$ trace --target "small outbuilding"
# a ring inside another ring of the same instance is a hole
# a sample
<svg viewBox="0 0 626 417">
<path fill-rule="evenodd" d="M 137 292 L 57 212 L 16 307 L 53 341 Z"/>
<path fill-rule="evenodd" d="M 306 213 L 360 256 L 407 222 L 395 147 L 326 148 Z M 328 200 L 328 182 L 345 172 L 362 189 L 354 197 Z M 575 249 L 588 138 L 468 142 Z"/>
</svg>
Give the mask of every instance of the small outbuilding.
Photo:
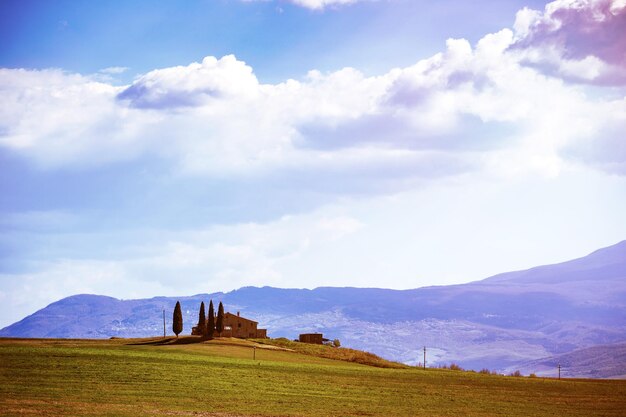
<svg viewBox="0 0 626 417">
<path fill-rule="evenodd" d="M 313 344 L 323 344 L 324 338 L 323 340 L 323 335 L 320 333 L 308 333 L 304 334 L 300 334 L 299 337 L 299 342 Z"/>
</svg>

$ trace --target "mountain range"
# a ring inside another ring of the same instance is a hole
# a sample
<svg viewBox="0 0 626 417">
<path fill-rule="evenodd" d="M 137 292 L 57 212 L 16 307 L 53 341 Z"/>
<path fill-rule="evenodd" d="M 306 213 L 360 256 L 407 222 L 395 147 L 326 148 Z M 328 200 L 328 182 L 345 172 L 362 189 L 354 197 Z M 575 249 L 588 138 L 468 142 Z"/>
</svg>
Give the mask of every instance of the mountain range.
<svg viewBox="0 0 626 417">
<path fill-rule="evenodd" d="M 625 374 L 623 350 L 614 347 L 626 341 L 626 240 L 572 261 L 501 274 L 479 281 L 458 285 L 429 287 L 407 290 L 320 287 L 312 290 L 246 287 L 227 293 L 198 294 L 194 296 L 123 300 L 97 295 L 76 295 L 62 299 L 1 330 L 0 337 L 93 338 L 155 336 L 163 333 L 163 313 L 165 309 L 167 333 L 171 333 L 171 316 L 174 305 L 179 299 L 183 308 L 184 332 L 189 333 L 197 321 L 200 301 L 222 301 L 227 311 L 235 312 L 259 322 L 259 327 L 267 328 L 269 336 L 295 338 L 303 332 L 322 332 L 326 337 L 340 339 L 342 345 L 373 352 L 385 358 L 416 365 L 421 363 L 425 346 L 427 365 L 434 366 L 454 363 L 469 369 L 489 368 L 503 372 L 515 369 L 540 375 L 556 375 L 555 363 L 562 361 L 562 367 L 567 367 L 567 354 L 573 354 L 577 364 L 562 370 L 569 376 L 618 377 Z M 596 355 L 600 352 L 612 358 L 611 352 L 622 352 L 599 372 L 594 372 L 594 362 L 585 360 L 585 355 Z"/>
</svg>

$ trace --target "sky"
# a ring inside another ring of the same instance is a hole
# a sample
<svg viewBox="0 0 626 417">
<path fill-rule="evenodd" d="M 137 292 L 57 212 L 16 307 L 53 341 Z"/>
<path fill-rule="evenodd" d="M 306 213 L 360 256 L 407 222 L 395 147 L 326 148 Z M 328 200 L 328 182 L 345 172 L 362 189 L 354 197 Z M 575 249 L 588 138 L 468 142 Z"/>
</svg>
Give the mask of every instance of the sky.
<svg viewBox="0 0 626 417">
<path fill-rule="evenodd" d="M 246 285 L 304 288 L 347 286 L 403 289 L 470 282 L 498 273 L 573 259 L 626 238 L 626 0 L 489 1 L 347 0 L 217 0 L 174 2 L 2 1 L 0 9 L 0 328 L 66 296 L 86 292 L 126 299 L 229 291 Z"/>
</svg>

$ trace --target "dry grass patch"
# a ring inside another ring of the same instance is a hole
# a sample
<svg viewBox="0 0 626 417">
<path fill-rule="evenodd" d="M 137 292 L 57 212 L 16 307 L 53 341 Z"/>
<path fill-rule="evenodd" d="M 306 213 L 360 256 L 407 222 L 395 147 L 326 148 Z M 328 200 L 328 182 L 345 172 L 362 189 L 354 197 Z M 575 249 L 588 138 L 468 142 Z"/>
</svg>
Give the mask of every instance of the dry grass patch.
<svg viewBox="0 0 626 417">
<path fill-rule="evenodd" d="M 255 339 L 256 343 L 280 347 L 299 353 L 329 359 L 355 363 L 382 368 L 403 369 L 409 368 L 408 366 L 400 363 L 389 361 L 371 353 L 347 348 L 336 348 L 331 346 L 310 344 L 292 341 L 285 338 L 280 338 L 276 339 Z"/>
</svg>

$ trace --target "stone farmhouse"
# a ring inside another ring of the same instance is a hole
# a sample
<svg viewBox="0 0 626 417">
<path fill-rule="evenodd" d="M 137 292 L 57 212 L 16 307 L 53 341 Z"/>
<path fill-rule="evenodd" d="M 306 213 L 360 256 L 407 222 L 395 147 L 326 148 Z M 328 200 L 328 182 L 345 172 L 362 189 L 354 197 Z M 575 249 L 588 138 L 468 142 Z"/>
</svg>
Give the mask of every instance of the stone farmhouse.
<svg viewBox="0 0 626 417">
<path fill-rule="evenodd" d="M 267 330 L 258 328 L 258 322 L 242 317 L 238 311 L 236 315 L 226 311 L 223 318 L 223 323 L 224 329 L 220 336 L 216 331 L 213 336 L 218 337 L 253 338 L 267 338 Z M 201 335 L 200 329 L 196 326 L 192 330 L 192 335 Z"/>
<path fill-rule="evenodd" d="M 239 312 L 235 315 L 229 312 L 225 313 L 223 318 L 224 330 L 222 333 L 222 337 L 249 338 L 267 338 L 267 329 L 257 329 L 258 322 L 242 317 L 241 317 Z"/>
</svg>

